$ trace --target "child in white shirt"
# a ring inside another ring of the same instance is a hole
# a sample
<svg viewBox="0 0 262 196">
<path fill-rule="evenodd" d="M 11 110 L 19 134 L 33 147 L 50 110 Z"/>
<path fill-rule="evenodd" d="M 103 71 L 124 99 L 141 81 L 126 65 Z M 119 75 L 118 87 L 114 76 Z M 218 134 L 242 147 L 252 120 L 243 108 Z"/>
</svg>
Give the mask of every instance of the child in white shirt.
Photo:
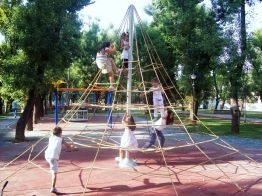
<svg viewBox="0 0 262 196">
<path fill-rule="evenodd" d="M 121 55 L 122 65 L 123 63 L 124 74 L 127 75 L 128 64 L 129 54 L 129 50 L 130 46 L 129 43 L 129 34 L 127 33 L 122 33 L 121 38 L 121 47 L 123 50 Z"/>
<path fill-rule="evenodd" d="M 52 180 L 51 178 L 52 184 L 50 192 L 54 193 L 58 193 L 57 189 L 55 188 L 57 176 L 58 168 L 58 163 L 62 147 L 62 144 L 66 146 L 68 148 L 73 148 L 73 146 L 72 144 L 64 143 L 62 137 L 62 130 L 60 127 L 56 127 L 53 129 L 53 133 L 51 137 L 50 135 L 48 146 L 45 152 L 45 158 L 47 162 L 48 162 L 50 166 L 50 170 L 52 175 Z"/>
<path fill-rule="evenodd" d="M 154 114 L 154 118 L 157 118 L 158 116 L 158 114 L 160 111 L 161 117 L 164 116 L 164 103 L 162 94 L 164 91 L 158 79 L 157 78 L 153 78 L 151 82 L 152 86 L 149 90 L 149 91 L 153 91 L 153 98 Z"/>
<path fill-rule="evenodd" d="M 166 125 L 173 124 L 174 118 L 174 113 L 170 110 L 168 110 L 165 114 L 165 115 L 160 118 L 160 119 L 155 122 L 154 123 L 150 130 L 150 141 L 145 143 L 143 147 L 144 148 L 148 148 L 153 145 L 154 145 L 155 141 L 156 141 L 156 137 L 158 137 L 160 143 L 160 147 L 162 147 L 164 146 L 165 138 L 162 132 L 166 126 Z"/>
<path fill-rule="evenodd" d="M 102 73 L 104 74 L 108 73 L 109 78 L 110 86 L 109 88 L 113 90 L 114 88 L 114 70 L 118 75 L 119 71 L 116 67 L 115 63 L 113 59 L 108 57 L 108 55 L 113 54 L 116 52 L 115 44 L 113 43 L 111 44 L 110 42 L 106 41 L 107 42 L 103 42 L 102 46 L 99 48 L 96 57 L 96 61 L 98 68 L 102 69 Z"/>
</svg>

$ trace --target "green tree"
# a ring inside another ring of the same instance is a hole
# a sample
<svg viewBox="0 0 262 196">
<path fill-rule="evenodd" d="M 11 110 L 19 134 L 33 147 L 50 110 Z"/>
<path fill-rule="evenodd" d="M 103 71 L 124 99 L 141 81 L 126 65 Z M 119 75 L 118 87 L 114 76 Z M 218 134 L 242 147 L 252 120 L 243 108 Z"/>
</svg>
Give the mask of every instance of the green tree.
<svg viewBox="0 0 262 196">
<path fill-rule="evenodd" d="M 10 84 L 7 82 L 13 79 L 11 78 L 6 77 L 6 73 L 4 71 L 4 67 L 3 63 L 5 59 L 9 57 L 11 55 L 16 55 L 17 45 L 17 41 L 16 43 L 17 37 L 16 33 L 12 28 L 12 21 L 16 17 L 17 11 L 17 7 L 20 5 L 21 1 L 17 0 L 18 1 L 13 1 L 11 2 L 7 0 L 3 0 L 0 5 L 0 33 L 5 36 L 4 42 L 0 43 L 0 98 L 0 113 L 2 113 L 2 108 L 4 101 L 6 106 L 5 111 L 8 112 L 10 107 L 9 106 L 11 101 L 16 98 L 17 100 L 17 96 L 13 95 L 16 94 L 10 88 Z"/>
<path fill-rule="evenodd" d="M 228 45 L 225 50 L 227 52 L 224 56 L 229 56 L 228 70 L 229 76 L 228 76 L 230 87 L 230 95 L 232 108 L 238 108 L 239 104 L 239 98 L 243 97 L 243 94 L 248 94 L 246 85 L 244 89 L 242 83 L 246 80 L 245 71 L 245 65 L 247 57 L 248 51 L 247 45 L 246 18 L 246 5 L 252 6 L 255 1 L 251 0 L 240 0 L 232 1 L 228 0 L 224 1 L 220 0 L 212 0 L 213 9 L 216 14 L 217 22 L 223 26 L 225 34 L 229 40 Z M 232 112 L 232 124 L 231 131 L 234 133 L 239 133 L 239 117 L 238 119 L 239 112 Z M 237 27 L 235 32 L 232 34 L 232 28 L 234 28 Z"/>
<path fill-rule="evenodd" d="M 262 29 L 256 31 L 252 39 L 251 44 L 251 49 L 250 56 L 252 67 L 252 90 L 260 99 L 262 102 L 262 79 L 261 81 L 262 75 Z"/>
<path fill-rule="evenodd" d="M 159 0 L 155 2 L 153 12 L 155 23 L 161 30 L 166 42 L 170 44 L 177 57 L 176 65 L 177 64 L 181 65 L 181 73 L 179 77 L 179 86 L 182 87 L 186 95 L 193 94 L 192 83 L 190 76 L 194 71 L 197 76 L 196 80 L 194 82 L 195 86 L 195 98 L 193 101 L 193 111 L 196 116 L 197 114 L 199 103 L 212 95 L 212 82 L 211 74 L 213 59 L 218 58 L 221 53 L 223 45 L 219 27 L 215 20 L 215 15 L 212 11 L 208 10 L 196 0 L 183 1 Z M 196 118 L 192 115 L 194 120 Z"/>
<path fill-rule="evenodd" d="M 63 0 L 59 1 L 43 0 L 30 0 L 25 3 L 17 5 L 15 17 L 11 17 L 9 26 L 14 34 L 8 35 L 10 34 L 5 35 L 8 40 L 12 40 L 15 38 L 17 45 L 16 54 L 20 49 L 24 51 L 29 69 L 24 69 L 26 71 L 12 74 L 14 78 L 32 81 L 27 87 L 27 95 L 28 97 L 24 111 L 18 121 L 16 129 L 16 139 L 20 141 L 24 141 L 24 133 L 25 127 L 32 114 L 33 107 L 36 102 L 36 98 L 41 96 L 42 90 L 45 86 L 45 73 L 49 72 L 60 73 L 66 68 L 67 68 L 77 55 L 79 50 L 79 43 L 81 23 L 78 18 L 77 13 L 82 7 L 88 4 L 90 0 Z M 12 65 L 6 61 L 6 67 L 8 68 Z M 13 3 L 12 2 L 6 1 L 8 5 Z"/>
</svg>

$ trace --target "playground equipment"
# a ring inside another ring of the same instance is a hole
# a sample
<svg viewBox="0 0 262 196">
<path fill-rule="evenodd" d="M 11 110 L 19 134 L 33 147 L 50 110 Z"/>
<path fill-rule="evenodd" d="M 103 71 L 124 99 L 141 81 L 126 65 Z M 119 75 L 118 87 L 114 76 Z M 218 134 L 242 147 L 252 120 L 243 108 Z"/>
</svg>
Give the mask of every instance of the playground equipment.
<svg viewBox="0 0 262 196">
<path fill-rule="evenodd" d="M 204 125 L 202 121 L 194 114 L 193 114 L 197 120 L 202 126 L 202 130 L 198 130 L 206 137 L 196 138 L 189 132 L 186 120 L 182 118 L 176 110 L 177 108 L 176 104 L 174 103 L 176 99 L 175 92 L 183 101 L 183 98 L 173 81 L 174 81 L 168 74 L 149 36 L 143 29 L 140 18 L 134 6 L 132 4 L 128 9 L 118 32 L 129 32 L 129 45 L 130 43 L 128 66 L 127 89 L 124 91 L 119 90 L 119 82 L 122 75 L 123 77 L 122 70 L 116 84 L 116 90 L 112 92 L 112 102 L 110 97 L 111 105 L 105 107 L 112 109 L 108 112 L 112 114 L 114 108 L 118 106 L 115 102 L 117 95 L 122 93 L 126 93 L 126 112 L 130 114 L 134 111 L 140 109 L 141 107 L 147 110 L 150 119 L 149 122 L 137 124 L 137 127 L 146 127 L 153 126 L 153 118 L 150 111 L 156 107 L 149 104 L 149 83 L 145 79 L 151 76 L 150 78 L 156 77 L 162 84 L 165 98 L 167 103 L 163 108 L 172 110 L 175 114 L 177 125 L 184 132 L 186 140 L 185 144 L 177 146 L 173 146 L 161 147 L 157 136 L 157 145 L 155 149 L 129 149 L 145 152 L 153 152 L 157 151 L 161 153 L 171 183 L 174 189 L 175 194 L 178 196 L 171 172 L 168 168 L 168 162 L 165 156 L 165 151 L 181 148 L 193 147 L 203 155 L 207 159 L 204 163 L 208 162 L 214 165 L 237 189 L 241 190 L 242 188 L 231 178 L 230 174 L 227 174 L 216 162 L 217 159 L 238 154 L 239 154 L 247 159 L 255 162 L 252 158 L 242 153 L 219 137 L 214 132 Z M 92 168 L 94 166 L 97 156 L 101 149 L 119 149 L 119 145 L 104 140 L 108 131 L 107 127 L 110 123 L 112 126 L 112 122 L 109 118 L 105 124 L 105 129 L 100 139 L 93 139 L 93 144 L 84 144 L 77 142 L 78 145 L 84 146 L 90 148 L 98 148 L 92 164 Z M 148 64 L 142 65 L 135 29 L 134 20 L 135 16 L 138 23 L 137 27 L 140 27 L 143 39 L 150 61 Z M 211 157 L 199 146 L 211 143 L 222 148 L 231 150 L 231 152 L 218 157 Z M 98 81 L 101 77 L 101 69 L 94 78 L 79 100 L 79 105 L 83 104 L 84 101 L 92 91 L 93 89 L 97 88 L 97 84 L 105 85 L 107 83 L 98 83 Z M 140 105 L 132 103 L 132 93 L 145 93 L 145 103 Z M 125 160 L 119 164 L 120 168 L 136 167 L 135 161 L 129 159 L 129 152 L 126 150 L 127 155 Z M 139 78 L 139 83 L 134 89 L 132 81 L 133 73 Z M 70 118 L 80 108 L 75 107 L 67 114 Z M 88 184 L 92 170 L 89 173 L 89 177 L 87 180 L 86 185 Z M 117 127 L 122 125 L 120 124 L 114 124 Z M 132 58 L 135 53 L 136 59 Z"/>
<path fill-rule="evenodd" d="M 190 127 L 186 119 L 177 112 L 177 107 L 175 103 L 176 98 L 174 95 L 175 92 L 183 101 L 183 97 L 179 92 L 174 83 L 174 79 L 169 76 L 148 34 L 143 30 L 140 17 L 139 17 L 135 8 L 132 4 L 128 9 L 120 28 L 119 35 L 121 31 L 129 31 L 129 40 L 130 46 L 128 67 L 127 90 L 119 90 L 119 84 L 123 75 L 122 70 L 116 84 L 116 90 L 112 91 L 104 87 L 108 83 L 101 83 L 101 70 L 97 73 L 86 89 L 57 88 L 57 92 L 62 92 L 81 91 L 82 95 L 79 99 L 77 104 L 73 106 L 56 125 L 64 128 L 71 123 L 71 120 L 85 103 L 89 96 L 94 92 L 108 92 L 107 105 L 101 106 L 98 102 L 90 105 L 94 107 L 103 107 L 107 109 L 107 117 L 106 122 L 89 124 L 84 128 L 94 129 L 96 133 L 92 135 L 88 133 L 75 135 L 70 138 L 75 144 L 87 148 L 92 148 L 96 149 L 93 161 L 88 163 L 88 171 L 86 181 L 84 185 L 83 195 L 87 188 L 99 154 L 101 150 L 108 149 L 119 151 L 119 135 L 116 134 L 117 131 L 111 131 L 117 128 L 122 128 L 121 123 L 114 123 L 112 119 L 113 112 L 117 107 L 121 107 L 124 105 L 115 104 L 119 94 L 123 94 L 127 97 L 125 107 L 127 113 L 134 114 L 137 110 L 144 109 L 148 111 L 149 121 L 137 123 L 137 130 L 143 131 L 147 134 L 145 130 L 149 127 L 153 126 L 153 119 L 150 111 L 156 107 L 149 102 L 149 82 L 152 77 L 156 77 L 162 84 L 164 92 L 163 96 L 165 97 L 167 103 L 163 108 L 172 110 L 175 114 L 176 120 L 176 124 L 169 127 L 171 134 L 169 138 L 171 145 L 161 148 L 159 140 L 157 136 L 157 145 L 153 148 L 146 149 L 140 148 L 126 150 L 126 159 L 119 164 L 120 168 L 128 168 L 137 166 L 135 161 L 129 158 L 129 150 L 134 150 L 145 153 L 150 152 L 152 153 L 157 152 L 161 155 L 162 161 L 165 171 L 165 177 L 170 179 L 170 183 L 174 190 L 174 194 L 178 195 L 174 178 L 184 172 L 182 171 L 177 172 L 170 169 L 168 159 L 165 155 L 167 151 L 185 148 L 193 149 L 201 154 L 204 160 L 198 164 L 201 166 L 207 163 L 213 166 L 225 178 L 240 191 L 244 189 L 234 180 L 230 172 L 220 166 L 218 161 L 223 158 L 237 155 L 254 163 L 257 162 L 229 144 L 202 123 L 202 121 L 195 116 L 201 126 L 198 131 L 202 133 L 202 137 L 196 137 L 196 134 L 189 131 Z M 138 46 L 138 41 L 136 35 L 134 21 L 136 17 L 138 23 L 136 27 L 140 27 L 143 40 L 150 62 L 142 63 Z M 212 157 L 212 155 L 208 154 L 201 145 L 210 144 L 214 145 L 213 150 L 217 149 L 224 153 L 221 155 Z M 136 93 L 141 93 L 145 94 L 145 103 L 140 104 L 136 103 L 132 103 L 132 95 Z M 33 158 L 29 157 L 28 164 L 34 164 L 34 160 L 40 153 Z M 133 80 L 134 75 L 137 77 L 137 84 L 135 87 Z M 189 167 L 194 169 L 197 165 L 193 165 Z M 98 126 L 102 127 L 98 130 L 96 130 Z M 208 169 L 205 168 L 205 172 L 209 172 Z M 38 140 L 36 144 L 43 140 Z M 43 169 L 41 166 L 37 165 L 38 167 Z M 58 114 L 56 119 L 58 122 Z"/>
<path fill-rule="evenodd" d="M 88 89 L 80 88 L 58 88 L 54 90 L 55 104 L 55 109 L 54 113 L 55 115 L 55 124 L 58 124 L 58 92 L 84 92 Z M 107 95 L 106 101 L 107 99 L 107 106 L 111 106 L 112 102 L 112 91 L 111 91 L 107 88 L 95 88 L 88 90 L 93 93 L 92 95 L 93 103 L 97 102 L 96 101 L 96 92 L 107 92 L 106 97 Z M 81 110 L 77 110 L 70 118 L 64 118 L 65 120 L 74 121 L 87 121 L 88 119 L 88 110 L 84 109 L 79 109 Z M 112 115 L 111 108 L 107 108 L 107 118 L 109 122 L 109 127 L 112 128 Z M 97 107 L 94 107 L 93 115 L 95 115 L 95 108 Z M 88 104 L 84 105 L 88 107 L 90 105 Z M 70 112 L 70 110 L 66 112 Z"/>
</svg>

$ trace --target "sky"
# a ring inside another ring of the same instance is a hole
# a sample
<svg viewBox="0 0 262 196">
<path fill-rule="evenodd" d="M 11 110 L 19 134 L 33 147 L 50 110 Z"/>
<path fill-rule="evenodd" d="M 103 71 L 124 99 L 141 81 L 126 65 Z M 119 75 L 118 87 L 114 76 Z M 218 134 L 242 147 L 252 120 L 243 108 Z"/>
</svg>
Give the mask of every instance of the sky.
<svg viewBox="0 0 262 196">
<path fill-rule="evenodd" d="M 144 7 L 152 3 L 152 0 L 92 0 L 96 2 L 95 3 L 88 6 L 83 9 L 80 13 L 80 17 L 84 23 L 84 30 L 89 21 L 88 16 L 100 19 L 99 23 L 101 27 L 105 29 L 109 27 L 111 23 L 112 24 L 113 24 L 116 29 L 120 27 L 120 25 L 129 6 L 132 4 L 135 6 L 140 17 L 142 19 L 146 21 L 151 21 L 152 19 L 151 17 L 144 12 Z"/>
<path fill-rule="evenodd" d="M 87 29 L 90 18 L 96 18 L 101 19 L 99 23 L 102 28 L 107 29 L 112 23 L 115 29 L 119 28 L 121 23 L 128 8 L 132 3 L 136 8 L 138 13 L 142 20 L 149 21 L 153 19 L 145 13 L 144 10 L 145 6 L 152 3 L 152 0 L 92 0 L 96 2 L 88 6 L 79 12 L 79 15 L 83 23 L 83 29 Z M 247 22 L 249 32 L 252 32 L 262 27 L 262 3 L 258 3 L 251 8 L 247 8 L 248 13 Z M 0 33 L 0 42 L 3 38 Z M 210 0 L 205 0 L 206 3 Z"/>
<path fill-rule="evenodd" d="M 144 7 L 152 3 L 152 0 L 92 0 L 96 2 L 95 3 L 84 8 L 80 13 L 80 17 L 84 24 L 84 29 L 86 28 L 89 20 L 88 17 L 97 18 L 101 19 L 99 23 L 101 27 L 105 29 L 109 27 L 110 24 L 113 24 L 115 28 L 119 27 L 128 8 L 130 4 L 133 4 L 136 8 L 141 19 L 148 21 L 152 21 L 152 18 L 144 12 Z M 247 19 L 248 31 L 252 32 L 262 27 L 262 3 L 257 3 L 251 8 L 246 9 L 248 13 Z M 204 0 L 205 4 L 210 5 L 209 0 Z"/>
</svg>

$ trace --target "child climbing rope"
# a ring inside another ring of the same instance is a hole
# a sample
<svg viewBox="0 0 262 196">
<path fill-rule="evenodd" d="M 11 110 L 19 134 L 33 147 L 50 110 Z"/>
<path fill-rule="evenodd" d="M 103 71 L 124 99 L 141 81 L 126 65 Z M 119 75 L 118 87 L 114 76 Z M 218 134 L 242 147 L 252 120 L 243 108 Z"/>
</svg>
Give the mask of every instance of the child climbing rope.
<svg viewBox="0 0 262 196">
<path fill-rule="evenodd" d="M 129 41 L 129 36 L 128 32 L 126 33 L 122 33 L 121 38 L 121 47 L 123 50 L 121 56 L 122 63 L 124 71 L 125 77 L 127 74 L 128 65 L 129 49 L 130 48 Z"/>
<path fill-rule="evenodd" d="M 127 148 L 138 148 L 138 143 L 136 138 L 133 132 L 135 130 L 136 126 L 133 116 L 129 115 L 130 114 L 125 114 L 122 119 L 122 123 L 125 127 L 124 133 L 121 139 L 121 142 L 119 152 L 119 157 L 116 157 L 116 161 L 121 162 L 125 157 L 125 151 L 129 149 Z"/>
<path fill-rule="evenodd" d="M 166 125 L 173 124 L 174 118 L 174 114 L 171 110 L 167 110 L 167 111 L 164 116 L 161 116 L 161 118 L 155 122 L 154 123 L 150 130 L 150 141 L 146 142 L 143 147 L 144 148 L 148 148 L 153 145 L 154 145 L 155 141 L 156 141 L 156 137 L 160 138 L 159 139 L 160 145 L 162 147 L 164 146 L 165 138 L 162 132 L 165 127 L 166 129 Z"/>
<path fill-rule="evenodd" d="M 156 78 L 155 78 L 151 80 L 152 87 L 148 90 L 152 92 L 153 92 L 153 98 L 154 114 L 154 115 L 155 120 L 158 116 L 158 114 L 160 111 L 161 117 L 164 116 L 164 103 L 162 94 L 164 91 L 158 79 Z"/>
<path fill-rule="evenodd" d="M 113 43 L 111 44 L 110 42 L 106 41 L 107 42 L 103 42 L 102 46 L 99 48 L 96 57 L 96 61 L 98 68 L 102 69 L 102 73 L 104 74 L 108 73 L 109 77 L 110 87 L 108 87 L 112 90 L 114 90 L 114 70 L 117 75 L 119 72 L 119 70 L 117 69 L 113 59 L 108 57 L 108 55 L 113 54 L 116 52 L 115 44 Z"/>
<path fill-rule="evenodd" d="M 57 175 L 58 169 L 58 163 L 62 147 L 62 143 L 66 148 L 71 149 L 75 147 L 71 144 L 63 142 L 62 133 L 62 129 L 59 127 L 55 127 L 53 130 L 52 136 L 50 136 L 49 140 L 48 147 L 45 152 L 45 158 L 48 163 L 49 163 L 50 167 L 51 175 L 52 175 L 51 180 L 51 188 L 50 192 L 53 193 L 58 193 L 58 191 L 55 186 L 56 184 Z"/>
</svg>

